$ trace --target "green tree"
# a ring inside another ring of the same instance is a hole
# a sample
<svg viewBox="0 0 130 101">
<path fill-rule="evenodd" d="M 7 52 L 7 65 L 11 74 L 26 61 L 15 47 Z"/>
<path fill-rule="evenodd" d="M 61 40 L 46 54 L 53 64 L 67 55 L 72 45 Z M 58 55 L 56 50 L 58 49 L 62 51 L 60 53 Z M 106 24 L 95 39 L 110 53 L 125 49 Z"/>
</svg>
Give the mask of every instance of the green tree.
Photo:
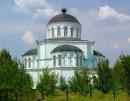
<svg viewBox="0 0 130 101">
<path fill-rule="evenodd" d="M 11 56 L 7 50 L 5 49 L 3 49 L 0 53 L 0 83 L 1 97 L 2 100 L 2 91 L 4 91 L 3 94 L 4 92 L 5 99 L 4 100 L 8 99 L 8 93 L 12 88 L 13 90 L 13 84 L 15 76 L 17 70 L 16 66 L 17 68 L 17 66 L 16 62 L 12 60 Z"/>
<path fill-rule="evenodd" d="M 74 73 L 74 76 L 69 79 L 68 84 L 69 82 L 69 87 L 72 92 L 74 92 L 75 95 L 79 90 L 79 80 L 78 82 L 79 78 L 78 80 L 79 76 L 79 74 L 76 70 Z"/>
<path fill-rule="evenodd" d="M 107 60 L 105 60 L 99 63 L 97 68 L 98 80 L 98 89 L 102 91 L 103 93 L 107 93 L 111 90 L 112 76 L 111 70 L 109 66 L 109 61 Z"/>
<path fill-rule="evenodd" d="M 67 88 L 67 82 L 66 82 L 64 77 L 62 76 L 60 76 L 60 80 L 59 85 L 60 90 L 65 91 Z"/>
<path fill-rule="evenodd" d="M 3 90 L 4 92 L 5 99 L 3 99 L 4 100 L 8 100 L 8 93 L 13 90 L 14 91 L 18 90 L 16 91 L 18 92 L 25 91 L 29 89 L 31 89 L 32 85 L 31 76 L 30 78 L 29 74 L 27 74 L 25 70 L 19 61 L 14 60 L 12 59 L 10 54 L 9 53 L 6 49 L 3 49 L 0 53 L 0 84 L 1 98 L 0 100 L 2 100 L 2 92 Z M 18 88 L 20 89 L 17 89 Z"/>
<path fill-rule="evenodd" d="M 15 79 L 14 77 L 15 81 L 14 79 L 14 85 L 13 83 L 15 93 L 16 101 L 18 100 L 17 96 L 18 98 L 18 94 L 23 95 L 24 95 L 31 91 L 33 84 L 32 78 L 31 77 L 26 71 L 23 64 L 19 61 L 20 62 L 16 62 L 18 63 L 18 68 L 17 66 L 18 69 L 16 74 L 15 75 Z"/>
<path fill-rule="evenodd" d="M 120 58 L 124 68 L 126 77 L 125 80 L 126 78 L 126 85 L 125 86 L 128 92 L 128 93 L 130 97 L 130 55 L 125 55 L 127 56 L 123 55 L 121 56 L 120 57 Z"/>
<path fill-rule="evenodd" d="M 69 84 L 71 91 L 73 91 L 76 95 L 76 92 L 80 92 L 80 94 L 85 95 L 87 95 L 89 92 L 89 88 L 90 80 L 91 80 L 88 75 L 88 69 L 87 68 L 83 68 L 80 70 L 76 70 L 73 77 L 71 79 L 70 77 Z"/>
<path fill-rule="evenodd" d="M 44 70 L 43 68 L 42 75 L 40 77 L 40 81 L 37 86 L 37 87 L 42 94 L 42 98 L 44 101 L 45 97 L 43 96 L 48 95 L 46 96 L 50 95 L 53 95 L 55 90 L 58 79 L 58 75 L 54 72 L 53 72 L 47 68 L 45 68 Z"/>
<path fill-rule="evenodd" d="M 122 62 L 121 59 L 118 59 L 114 65 L 113 69 L 112 70 L 112 74 L 114 83 L 118 85 L 121 85 L 122 88 L 124 88 L 124 84 L 126 83 L 126 75 L 124 67 Z"/>
</svg>

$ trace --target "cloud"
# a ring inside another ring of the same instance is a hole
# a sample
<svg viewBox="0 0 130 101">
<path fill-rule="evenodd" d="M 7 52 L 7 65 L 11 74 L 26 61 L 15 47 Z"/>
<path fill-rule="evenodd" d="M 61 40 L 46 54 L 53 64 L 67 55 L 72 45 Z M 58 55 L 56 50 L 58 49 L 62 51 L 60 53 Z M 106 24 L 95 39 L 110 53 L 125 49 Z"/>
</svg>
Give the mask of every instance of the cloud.
<svg viewBox="0 0 130 101">
<path fill-rule="evenodd" d="M 49 18 L 57 14 L 58 14 L 58 13 L 51 4 L 50 4 L 44 0 L 15 0 L 15 10 L 22 10 L 24 12 L 32 15 L 32 18 L 38 19 L 43 18 Z"/>
<path fill-rule="evenodd" d="M 44 8 L 42 9 L 37 9 L 35 13 L 31 16 L 33 16 L 33 18 L 38 18 L 36 19 L 41 18 L 49 18 L 53 16 L 58 14 L 59 13 L 52 8 Z"/>
<path fill-rule="evenodd" d="M 120 48 L 120 45 L 118 44 L 113 44 L 113 46 L 112 47 L 116 49 Z"/>
<path fill-rule="evenodd" d="M 130 43 L 130 36 L 128 39 L 128 43 Z"/>
<path fill-rule="evenodd" d="M 25 33 L 22 38 L 23 42 L 30 44 L 33 44 L 35 41 L 34 34 L 30 31 L 25 31 Z"/>
<path fill-rule="evenodd" d="M 98 15 L 100 19 L 105 20 L 103 19 L 113 18 L 117 19 L 119 22 L 123 22 L 130 21 L 130 16 L 119 12 L 107 5 L 106 5 L 102 7 L 100 7 Z"/>
</svg>

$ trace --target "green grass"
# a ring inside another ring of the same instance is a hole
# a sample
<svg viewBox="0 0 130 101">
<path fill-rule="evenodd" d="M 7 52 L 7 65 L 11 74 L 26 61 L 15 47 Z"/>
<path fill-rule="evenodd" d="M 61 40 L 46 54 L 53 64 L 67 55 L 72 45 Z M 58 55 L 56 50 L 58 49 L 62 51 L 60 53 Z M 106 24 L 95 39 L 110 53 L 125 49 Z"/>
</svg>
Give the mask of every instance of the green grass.
<svg viewBox="0 0 130 101">
<path fill-rule="evenodd" d="M 69 93 L 69 101 L 130 101 L 130 98 L 128 97 L 126 92 L 120 91 L 116 92 L 116 96 L 115 100 L 114 100 L 112 92 L 111 92 L 108 94 L 102 94 L 102 93 L 98 91 L 94 91 L 91 99 L 89 95 L 87 96 L 83 96 L 79 94 L 76 94 L 76 95 L 72 93 Z M 46 101 L 66 101 L 66 97 L 64 92 L 57 90 L 56 93 L 57 95 L 53 97 L 46 97 Z"/>
<path fill-rule="evenodd" d="M 83 96 L 79 94 L 77 94 L 69 93 L 69 100 L 67 101 L 126 101 L 130 101 L 130 99 L 125 91 L 121 91 L 120 89 L 120 91 L 116 91 L 116 96 L 115 100 L 114 100 L 113 95 L 113 93 L 111 92 L 108 94 L 104 94 L 99 91 L 95 90 L 94 89 L 92 96 L 92 97 L 91 99 L 89 95 L 85 96 Z M 56 90 L 56 95 L 54 96 L 45 97 L 45 101 L 66 101 L 66 96 L 65 92 L 59 91 L 61 90 Z M 41 99 L 41 95 L 38 91 L 36 92 L 35 92 L 34 96 L 31 94 L 26 95 L 26 98 L 25 95 L 23 99 L 23 96 L 19 97 L 18 101 L 40 101 L 37 99 Z M 16 101 L 14 100 L 8 100 L 11 101 Z"/>
</svg>

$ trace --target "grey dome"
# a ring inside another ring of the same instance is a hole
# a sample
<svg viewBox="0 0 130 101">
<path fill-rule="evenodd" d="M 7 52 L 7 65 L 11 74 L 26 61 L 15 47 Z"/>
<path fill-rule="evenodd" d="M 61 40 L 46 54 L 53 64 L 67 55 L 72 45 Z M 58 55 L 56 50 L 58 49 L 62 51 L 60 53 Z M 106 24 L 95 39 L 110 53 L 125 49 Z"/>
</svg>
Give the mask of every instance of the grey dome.
<svg viewBox="0 0 130 101">
<path fill-rule="evenodd" d="M 34 49 L 29 50 L 23 54 L 23 56 L 36 55 L 37 55 L 37 49 L 36 48 Z"/>
<path fill-rule="evenodd" d="M 63 45 L 59 46 L 53 49 L 51 53 L 59 52 L 64 51 L 70 51 L 81 52 L 83 51 L 79 48 L 75 46 L 69 45 Z"/>
<path fill-rule="evenodd" d="M 93 50 L 93 54 L 97 56 L 100 56 L 105 57 L 103 54 L 96 50 Z"/>
<path fill-rule="evenodd" d="M 62 10 L 62 14 L 57 15 L 52 18 L 49 22 L 48 24 L 58 22 L 72 22 L 80 24 L 78 20 L 73 16 L 69 14 L 66 14 L 66 10 L 67 11 L 64 7 Z"/>
</svg>

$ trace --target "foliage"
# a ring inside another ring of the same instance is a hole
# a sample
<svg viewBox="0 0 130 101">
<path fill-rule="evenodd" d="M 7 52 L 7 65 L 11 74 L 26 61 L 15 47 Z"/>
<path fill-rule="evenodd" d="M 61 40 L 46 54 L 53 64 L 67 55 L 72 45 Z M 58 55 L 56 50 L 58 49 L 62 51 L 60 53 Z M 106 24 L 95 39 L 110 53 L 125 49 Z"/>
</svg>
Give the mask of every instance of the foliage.
<svg viewBox="0 0 130 101">
<path fill-rule="evenodd" d="M 107 93 L 111 90 L 112 76 L 111 70 L 109 66 L 109 61 L 107 60 L 105 60 L 99 63 L 97 68 L 98 78 L 98 82 L 97 86 L 98 84 L 98 89 L 102 91 L 103 93 Z"/>
<path fill-rule="evenodd" d="M 55 73 L 51 71 L 47 68 L 45 68 L 44 70 L 43 68 L 42 75 L 40 77 L 40 82 L 38 83 L 37 87 L 41 92 L 44 100 L 44 95 L 53 95 L 55 90 L 58 79 L 58 75 Z"/>
<path fill-rule="evenodd" d="M 124 84 L 126 83 L 126 75 L 124 67 L 122 62 L 121 59 L 118 59 L 115 64 L 112 70 L 112 74 L 114 83 L 117 84 L 121 85 L 122 88 L 124 88 Z"/>
<path fill-rule="evenodd" d="M 66 82 L 64 77 L 62 76 L 60 76 L 60 80 L 59 85 L 60 90 L 65 91 L 67 88 L 67 82 Z"/>
<path fill-rule="evenodd" d="M 123 65 L 125 72 L 124 72 L 126 76 L 125 78 L 126 80 L 126 85 L 125 85 L 129 95 L 130 97 L 130 55 L 125 55 L 127 56 L 123 55 L 121 56 L 120 57 L 121 61 Z"/>
<path fill-rule="evenodd" d="M 16 74 L 16 66 L 17 66 L 15 62 L 11 59 L 11 55 L 9 53 L 6 49 L 3 49 L 0 53 L 0 89 L 12 89 L 13 87 L 13 83 L 15 75 L 13 74 Z"/>
<path fill-rule="evenodd" d="M 89 93 L 89 87 L 90 79 L 88 75 L 88 69 L 86 68 L 82 68 L 82 70 L 76 70 L 73 77 L 71 79 L 70 77 L 69 84 L 71 91 L 73 91 L 76 95 L 76 92 L 80 92 L 81 94 L 86 95 Z"/>
<path fill-rule="evenodd" d="M 0 53 L 0 86 L 1 94 L 3 90 L 4 91 L 6 95 L 6 99 L 5 100 L 9 99 L 8 98 L 8 92 L 14 90 L 12 91 L 17 91 L 17 93 L 22 91 L 23 92 L 28 90 L 29 89 L 31 90 L 32 85 L 32 81 L 30 75 L 26 73 L 26 72 L 23 66 L 20 62 L 21 61 L 14 60 L 12 59 L 10 54 L 9 53 L 6 49 L 3 49 Z M 5 91 L 6 89 L 6 93 Z"/>
<path fill-rule="evenodd" d="M 25 93 L 31 90 L 31 89 L 33 85 L 32 79 L 28 73 L 27 74 L 24 68 L 23 63 L 22 65 L 19 61 L 19 65 L 18 63 L 19 67 L 17 73 L 14 75 L 16 75 L 15 78 L 14 87 L 15 91 L 19 91 L 21 93 Z"/>
</svg>

